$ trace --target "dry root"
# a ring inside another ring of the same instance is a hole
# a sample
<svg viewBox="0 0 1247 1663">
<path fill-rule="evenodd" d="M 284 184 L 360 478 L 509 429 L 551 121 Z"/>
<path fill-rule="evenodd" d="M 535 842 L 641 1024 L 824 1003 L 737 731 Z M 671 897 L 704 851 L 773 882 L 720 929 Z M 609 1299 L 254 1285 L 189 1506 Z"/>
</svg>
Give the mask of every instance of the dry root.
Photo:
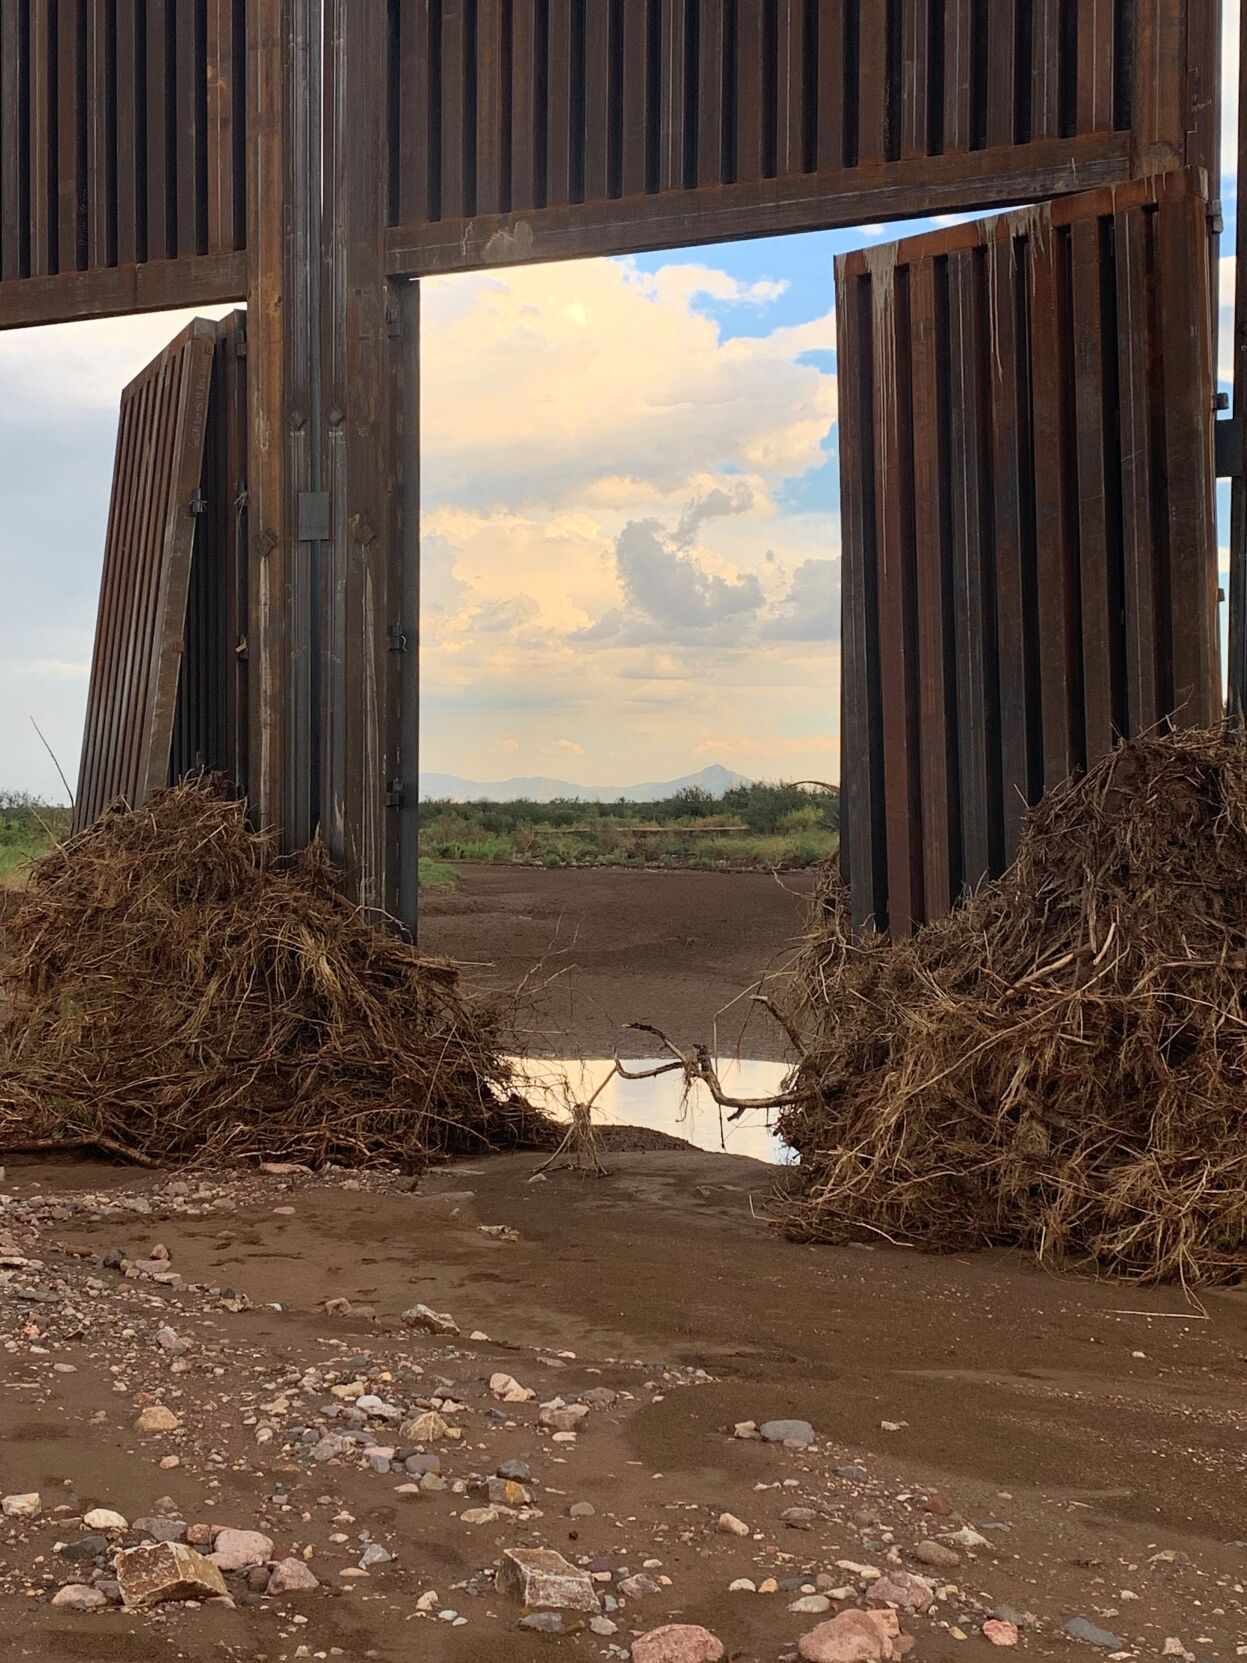
<svg viewBox="0 0 1247 1663">
<path fill-rule="evenodd" d="M 1136 740 L 1049 797 L 1033 812 L 1015 867 L 949 917 L 906 941 L 852 937 L 839 879 L 828 878 L 796 981 L 799 994 L 788 1014 L 803 1053 L 778 1130 L 801 1155 L 806 1194 L 785 1222 L 794 1236 L 815 1241 L 880 1236 L 937 1250 L 1006 1243 L 1144 1281 L 1227 1284 L 1247 1272 L 1247 1010 L 1247 748 L 1219 730 Z"/>
<path fill-rule="evenodd" d="M 278 860 L 269 839 L 248 829 L 242 805 L 202 785 L 187 784 L 160 794 L 139 813 L 114 811 L 40 863 L 7 934 L 12 957 L 4 972 L 0 1058 L 0 1147 L 92 1146 L 152 1163 L 257 1158 L 352 1164 L 389 1161 L 413 1172 L 437 1156 L 550 1140 L 551 1122 L 517 1095 L 503 1052 L 499 1014 L 464 996 L 454 967 L 424 958 L 395 934 L 366 922 L 340 895 L 322 847 L 292 861 Z"/>
</svg>

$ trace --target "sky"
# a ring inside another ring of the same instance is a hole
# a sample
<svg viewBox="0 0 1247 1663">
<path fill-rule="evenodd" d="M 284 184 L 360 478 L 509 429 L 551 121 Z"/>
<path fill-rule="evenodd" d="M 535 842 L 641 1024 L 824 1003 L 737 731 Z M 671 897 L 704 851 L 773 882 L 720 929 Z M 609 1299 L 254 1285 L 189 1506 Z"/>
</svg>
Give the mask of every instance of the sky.
<svg viewBox="0 0 1247 1663">
<path fill-rule="evenodd" d="M 431 280 L 425 285 L 423 342 L 422 767 L 488 781 L 538 773 L 591 785 L 677 777 L 716 762 L 756 778 L 839 778 L 839 512 L 833 259 L 838 252 L 895 235 L 900 228 L 869 226 L 857 230 Z M 36 723 L 72 783 L 78 766 L 121 389 L 186 322 L 189 312 L 17 332 L 0 337 L 0 670 L 0 786 L 65 797 Z M 1234 156 L 1238 4 L 1227 0 L 1226 157 Z M 1222 374 L 1228 351 L 1234 270 L 1223 259 Z M 1233 245 L 1234 179 L 1223 179 L 1228 249 Z"/>
</svg>

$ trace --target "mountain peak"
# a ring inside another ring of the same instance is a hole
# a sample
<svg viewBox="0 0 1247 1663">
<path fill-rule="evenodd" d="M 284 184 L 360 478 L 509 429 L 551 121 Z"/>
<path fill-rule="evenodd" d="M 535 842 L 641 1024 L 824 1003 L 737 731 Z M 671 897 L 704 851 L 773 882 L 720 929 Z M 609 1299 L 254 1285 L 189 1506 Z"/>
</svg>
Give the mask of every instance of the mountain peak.
<svg viewBox="0 0 1247 1663">
<path fill-rule="evenodd" d="M 420 796 L 422 800 L 483 801 L 515 801 L 520 799 L 543 802 L 565 799 L 604 803 L 622 799 L 631 802 L 662 801 L 690 788 L 699 788 L 716 797 L 737 785 L 752 783 L 748 778 L 719 764 L 712 764 L 696 773 L 661 782 L 645 782 L 628 786 L 587 786 L 542 776 L 512 778 L 504 781 L 477 781 L 450 774 L 430 772 L 420 774 Z"/>
</svg>

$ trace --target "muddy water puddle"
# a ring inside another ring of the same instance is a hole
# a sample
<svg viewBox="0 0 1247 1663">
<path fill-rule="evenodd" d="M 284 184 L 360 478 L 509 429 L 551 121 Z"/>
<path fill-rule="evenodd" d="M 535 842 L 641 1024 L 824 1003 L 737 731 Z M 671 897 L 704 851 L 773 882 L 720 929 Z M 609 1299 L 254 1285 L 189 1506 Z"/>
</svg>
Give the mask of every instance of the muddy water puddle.
<svg viewBox="0 0 1247 1663">
<path fill-rule="evenodd" d="M 681 1138 L 703 1150 L 725 1152 L 773 1164 L 795 1164 L 797 1157 L 772 1131 L 773 1116 L 759 1110 L 749 1111 L 733 1122 L 700 1082 L 687 1092 L 679 1072 L 637 1082 L 615 1075 L 605 1086 L 594 1107 L 595 1125 L 643 1128 Z M 526 1095 L 545 1104 L 562 1119 L 570 1118 L 570 1104 L 588 1101 L 613 1071 L 612 1059 L 556 1059 L 522 1058 L 514 1060 Z M 777 1094 L 789 1069 L 784 1063 L 733 1058 L 720 1060 L 717 1070 L 724 1094 L 739 1098 L 763 1098 Z M 625 1061 L 625 1068 L 637 1072 L 654 1065 L 643 1060 Z"/>
</svg>

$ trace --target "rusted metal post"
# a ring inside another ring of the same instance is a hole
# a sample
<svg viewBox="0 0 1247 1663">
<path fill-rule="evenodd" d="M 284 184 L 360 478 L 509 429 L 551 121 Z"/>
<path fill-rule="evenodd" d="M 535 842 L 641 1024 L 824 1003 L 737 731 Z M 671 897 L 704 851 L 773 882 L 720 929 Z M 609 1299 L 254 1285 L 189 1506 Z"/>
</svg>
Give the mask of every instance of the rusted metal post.
<svg viewBox="0 0 1247 1663">
<path fill-rule="evenodd" d="M 1241 725 L 1247 715 L 1247 479 L 1243 472 L 1242 435 L 1247 427 L 1247 217 L 1242 190 L 1247 179 L 1247 26 L 1240 30 L 1240 71 L 1237 174 L 1236 255 L 1236 285 L 1233 342 L 1233 421 L 1239 440 L 1239 453 L 1231 490 L 1228 701 L 1231 717 Z"/>
<path fill-rule="evenodd" d="M 361 907 L 393 913 L 397 905 L 398 835 L 402 790 L 398 767 L 399 684 L 403 647 L 397 456 L 400 416 L 396 359 L 403 346 L 399 299 L 385 276 L 384 245 L 389 203 L 389 110 L 379 69 L 387 60 L 389 9 L 383 0 L 328 0 L 326 32 L 326 170 L 323 299 L 324 330 L 325 480 L 332 502 L 329 537 L 324 546 L 322 664 L 324 668 L 321 829 Z"/>
<path fill-rule="evenodd" d="M 315 659 L 312 629 L 316 576 L 299 541 L 301 503 L 315 481 L 313 395 L 318 304 L 308 270 L 319 235 L 315 134 L 320 129 L 319 74 L 320 0 L 249 0 L 247 13 L 248 91 L 247 197 L 248 253 L 248 514 L 251 578 L 249 620 L 250 803 L 257 822 L 276 831 L 285 846 L 305 844 L 315 827 L 311 790 L 315 744 L 313 720 Z"/>
</svg>

